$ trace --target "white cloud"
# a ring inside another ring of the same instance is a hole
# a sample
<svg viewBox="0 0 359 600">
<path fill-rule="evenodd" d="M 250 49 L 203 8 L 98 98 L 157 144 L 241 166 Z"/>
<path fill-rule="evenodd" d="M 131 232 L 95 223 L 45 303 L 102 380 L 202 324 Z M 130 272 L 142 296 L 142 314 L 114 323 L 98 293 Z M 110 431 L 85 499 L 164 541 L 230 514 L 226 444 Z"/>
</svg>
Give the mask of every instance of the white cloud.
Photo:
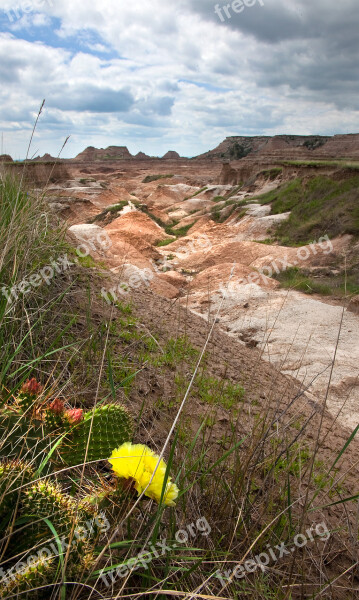
<svg viewBox="0 0 359 600">
<path fill-rule="evenodd" d="M 173 4 L 160 0 L 139 0 L 118 4 L 110 0 L 70 0 L 43 0 L 40 8 L 11 23 L 4 13 L 0 22 L 3 30 L 12 32 L 0 34 L 0 127 L 5 133 L 9 152 L 19 156 L 25 147 L 24 138 L 31 127 L 31 118 L 44 97 L 48 101 L 36 138 L 41 153 L 54 153 L 68 133 L 73 136 L 65 155 L 74 155 L 88 145 L 127 144 L 132 152 L 143 150 L 150 154 L 163 154 L 169 147 L 187 155 L 197 154 L 215 145 L 227 135 L 289 133 L 333 133 L 359 130 L 359 113 L 357 109 L 357 81 L 353 75 L 356 68 L 353 58 L 355 19 L 350 13 L 353 1 L 344 0 L 340 6 L 332 0 L 319 0 L 310 6 L 303 1 L 265 0 L 265 8 L 252 8 L 223 24 L 215 17 L 213 0 L 179 0 Z M 8 0 L 0 0 L 0 8 L 8 6 Z"/>
</svg>

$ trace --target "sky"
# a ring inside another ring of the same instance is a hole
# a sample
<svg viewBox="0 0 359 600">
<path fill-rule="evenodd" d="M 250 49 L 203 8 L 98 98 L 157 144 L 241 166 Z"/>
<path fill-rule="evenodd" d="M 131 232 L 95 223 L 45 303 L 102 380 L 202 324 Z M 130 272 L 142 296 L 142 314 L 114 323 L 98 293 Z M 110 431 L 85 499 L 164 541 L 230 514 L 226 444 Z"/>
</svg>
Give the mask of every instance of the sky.
<svg viewBox="0 0 359 600">
<path fill-rule="evenodd" d="M 105 147 L 112 145 L 127 146 L 132 154 L 142 151 L 159 157 L 169 150 L 175 150 L 184 156 L 194 156 L 217 146 L 225 137 L 235 135 L 318 134 L 359 133 L 359 0 L 235 0 L 231 3 L 199 0 L 0 0 L 0 150 L 18 159 L 25 157 L 34 121 L 43 98 L 45 102 L 29 155 L 58 154 L 66 137 L 71 136 L 61 156 L 73 157 L 88 146 Z"/>
</svg>

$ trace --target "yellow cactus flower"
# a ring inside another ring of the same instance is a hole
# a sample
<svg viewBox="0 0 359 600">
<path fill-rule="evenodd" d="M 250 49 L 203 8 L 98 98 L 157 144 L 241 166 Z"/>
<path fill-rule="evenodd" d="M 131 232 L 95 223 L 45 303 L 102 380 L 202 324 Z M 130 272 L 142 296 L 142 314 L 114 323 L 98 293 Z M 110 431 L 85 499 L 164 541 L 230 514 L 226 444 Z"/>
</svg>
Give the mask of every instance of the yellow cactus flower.
<svg viewBox="0 0 359 600">
<path fill-rule="evenodd" d="M 109 461 L 113 470 L 118 477 L 126 479 L 133 479 L 135 483 L 135 488 L 139 495 L 144 491 L 145 495 L 155 500 L 159 503 L 161 497 L 166 469 L 166 463 L 161 459 L 155 474 L 149 486 L 148 485 L 151 479 L 159 458 L 151 449 L 142 444 L 134 444 L 127 442 L 113 451 Z M 174 506 L 179 491 L 177 486 L 168 478 L 163 499 L 163 503 L 169 506 Z"/>
</svg>

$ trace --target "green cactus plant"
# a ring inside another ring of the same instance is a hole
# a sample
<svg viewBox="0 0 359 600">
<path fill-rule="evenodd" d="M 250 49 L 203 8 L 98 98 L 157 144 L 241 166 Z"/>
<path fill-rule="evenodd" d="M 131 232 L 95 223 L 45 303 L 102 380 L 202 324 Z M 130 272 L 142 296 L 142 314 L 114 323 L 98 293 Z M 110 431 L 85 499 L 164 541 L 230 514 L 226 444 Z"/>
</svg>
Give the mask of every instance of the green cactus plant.
<svg viewBox="0 0 359 600">
<path fill-rule="evenodd" d="M 20 597 L 26 600 L 30 600 L 38 597 L 42 594 L 37 594 L 33 590 L 36 588 L 44 585 L 51 580 L 54 575 L 55 569 L 55 563 L 54 559 L 42 558 L 35 559 L 31 564 L 24 564 L 19 570 L 10 573 L 7 577 L 5 576 L 0 582 L 0 598 L 6 598 L 11 595 L 16 595 L 21 593 Z M 28 590 L 28 594 L 24 593 Z"/>
<path fill-rule="evenodd" d="M 133 424 L 132 419 L 126 408 L 121 405 L 112 403 L 98 407 L 85 414 L 84 419 L 71 429 L 68 436 L 61 446 L 59 451 L 62 458 L 66 464 L 73 466 L 82 464 L 85 460 L 85 455 L 87 462 L 107 459 L 111 454 L 114 449 L 123 443 L 132 439 L 133 433 Z M 87 457 L 85 451 L 88 446 Z"/>
<path fill-rule="evenodd" d="M 53 443 L 66 431 L 61 429 L 55 431 L 47 427 L 45 423 L 41 420 L 40 416 L 29 416 L 15 409 L 4 408 L 0 413 L 0 458 L 7 458 L 31 461 L 34 467 L 38 467 L 46 457 Z M 46 468 L 47 472 L 50 467 L 50 462 Z"/>
<path fill-rule="evenodd" d="M 0 447 L 0 456 L 15 457 L 33 461 L 37 465 L 41 464 L 52 446 L 62 435 L 67 434 L 51 460 L 59 457 L 68 465 L 73 466 L 84 463 L 86 457 L 87 462 L 107 459 L 111 454 L 114 448 L 126 441 L 130 441 L 133 435 L 133 427 L 132 420 L 126 408 L 119 404 L 111 403 L 96 408 L 86 413 L 81 409 L 66 409 L 64 401 L 57 398 L 48 404 L 38 401 L 43 389 L 41 385 L 33 378 L 23 385 L 13 406 L 3 408 L 0 412 Z M 49 462 L 46 469 L 50 468 Z"/>
<path fill-rule="evenodd" d="M 105 404 L 87 412 L 80 408 L 70 408 L 64 401 L 57 398 L 51 402 L 41 400 L 42 387 L 33 379 L 24 384 L 12 403 L 0 408 L 0 507 L 0 517 L 6 530 L 4 551 L 8 568 L 6 576 L 0 577 L 0 598 L 12 594 L 22 593 L 24 598 L 43 598 L 44 590 L 33 592 L 33 588 L 56 582 L 66 554 L 66 579 L 81 580 L 82 576 L 90 570 L 94 561 L 94 547 L 100 535 L 110 527 L 105 514 L 98 511 L 110 503 L 108 498 L 117 491 L 110 484 L 108 488 L 90 486 L 86 497 L 80 500 L 64 492 L 58 483 L 47 478 L 40 480 L 35 479 L 35 473 L 41 463 L 41 475 L 48 474 L 54 465 L 58 466 L 59 460 L 70 466 L 81 465 L 85 460 L 89 462 L 107 459 L 116 447 L 133 438 L 133 421 L 126 408 L 116 403 Z M 61 440 L 47 464 L 42 463 L 57 440 Z M 10 518 L 16 508 L 16 519 Z"/>
<path fill-rule="evenodd" d="M 94 561 L 93 550 L 99 536 L 104 531 L 104 524 L 108 524 L 104 515 L 99 515 L 96 508 L 87 501 L 83 500 L 77 501 L 71 496 L 65 493 L 58 483 L 47 480 L 32 482 L 23 489 L 19 505 L 20 529 L 15 529 L 10 538 L 7 550 L 9 564 L 14 563 L 11 557 L 17 557 L 18 561 L 12 571 L 16 576 L 6 577 L 0 584 L 0 595 L 9 589 L 26 590 L 31 588 L 41 580 L 43 584 L 54 582 L 54 567 L 60 565 L 67 554 L 66 571 L 66 578 L 78 578 L 88 571 Z M 48 561 L 49 568 L 45 567 Z M 45 557 L 46 561 L 40 560 Z"/>
<path fill-rule="evenodd" d="M 0 517 L 11 513 L 13 508 L 16 506 L 21 490 L 20 488 L 30 482 L 33 477 L 33 471 L 30 465 L 24 461 L 18 460 L 0 461 Z"/>
<path fill-rule="evenodd" d="M 41 414 L 42 402 L 40 398 L 43 390 L 42 386 L 37 382 L 35 377 L 23 384 L 17 396 L 12 397 L 14 400 L 11 406 L 5 406 L 0 411 L 0 457 L 13 458 L 27 460 L 34 460 L 34 462 L 40 464 L 49 448 L 50 441 L 44 434 L 42 423 Z"/>
<path fill-rule="evenodd" d="M 40 519 L 45 518 L 49 519 L 53 525 L 58 535 L 68 535 L 74 523 L 75 525 L 76 550 L 83 552 L 86 548 L 85 538 L 80 534 L 85 525 L 94 534 L 98 534 L 98 526 L 92 523 L 97 516 L 97 511 L 90 503 L 83 501 L 77 502 L 72 496 L 65 494 L 59 485 L 47 480 L 42 481 L 36 481 L 25 489 L 22 501 L 22 513 L 25 514 L 33 515 Z M 45 525 L 37 525 L 38 528 L 41 527 L 48 532 Z"/>
</svg>

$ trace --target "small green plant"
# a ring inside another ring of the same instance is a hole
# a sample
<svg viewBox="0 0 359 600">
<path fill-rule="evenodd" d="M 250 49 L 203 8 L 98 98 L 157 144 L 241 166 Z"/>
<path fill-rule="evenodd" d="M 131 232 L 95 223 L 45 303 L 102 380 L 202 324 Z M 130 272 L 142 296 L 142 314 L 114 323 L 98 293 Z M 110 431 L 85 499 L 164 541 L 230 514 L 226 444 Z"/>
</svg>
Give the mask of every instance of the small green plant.
<svg viewBox="0 0 359 600">
<path fill-rule="evenodd" d="M 273 181 L 279 177 L 282 173 L 284 168 L 280 167 L 273 167 L 273 168 L 261 171 L 258 175 L 268 178 L 272 181 Z"/>
<path fill-rule="evenodd" d="M 90 254 L 86 256 L 78 256 L 78 261 L 81 266 L 85 268 L 94 268 L 98 266 L 98 262 L 97 264 L 95 261 Z"/>
<path fill-rule="evenodd" d="M 164 239 L 166 240 L 161 240 L 155 245 L 158 247 L 164 247 L 170 244 L 175 240 L 173 239 Z"/>
<path fill-rule="evenodd" d="M 165 228 L 166 233 L 170 235 L 174 235 L 177 237 L 184 237 L 193 226 L 196 223 L 194 222 L 182 227 L 174 229 L 174 225 Z"/>
<path fill-rule="evenodd" d="M 126 303 L 125 302 L 117 301 L 116 304 L 117 307 L 123 314 L 132 315 L 133 310 L 130 302 Z"/>
<path fill-rule="evenodd" d="M 270 245 L 274 244 L 274 240 L 271 238 L 267 238 L 263 240 L 255 240 L 257 244 L 258 243 L 266 245 Z"/>
<path fill-rule="evenodd" d="M 251 153 L 252 149 L 250 146 L 246 146 L 241 144 L 237 141 L 232 144 L 232 145 L 229 150 L 229 158 L 232 160 L 238 160 L 245 157 L 250 153 Z"/>
<path fill-rule="evenodd" d="M 244 388 L 237 384 L 225 380 L 221 380 L 217 378 L 203 375 L 204 376 L 198 376 L 196 380 L 196 388 L 198 391 L 199 398 L 203 401 L 211 405 L 215 404 L 220 405 L 227 409 L 231 409 L 232 407 L 237 406 L 238 402 L 242 401 L 244 396 Z"/>
<path fill-rule="evenodd" d="M 179 363 L 183 361 L 190 362 L 198 356 L 198 352 L 192 345 L 186 336 L 181 336 L 176 339 L 171 337 L 166 343 L 162 355 L 154 359 L 154 363 L 156 366 L 165 365 L 174 368 Z"/>
<path fill-rule="evenodd" d="M 221 222 L 221 211 L 218 209 L 213 209 L 211 212 L 211 216 L 212 220 L 218 223 Z"/>
<path fill-rule="evenodd" d="M 294 444 L 291 449 L 290 455 L 284 454 L 278 459 L 276 460 L 274 464 L 269 461 L 267 469 L 272 472 L 274 478 L 278 481 L 281 477 L 281 472 L 284 471 L 297 478 L 299 478 L 310 457 L 310 454 L 307 448 L 300 448 L 298 444 Z"/>
</svg>

